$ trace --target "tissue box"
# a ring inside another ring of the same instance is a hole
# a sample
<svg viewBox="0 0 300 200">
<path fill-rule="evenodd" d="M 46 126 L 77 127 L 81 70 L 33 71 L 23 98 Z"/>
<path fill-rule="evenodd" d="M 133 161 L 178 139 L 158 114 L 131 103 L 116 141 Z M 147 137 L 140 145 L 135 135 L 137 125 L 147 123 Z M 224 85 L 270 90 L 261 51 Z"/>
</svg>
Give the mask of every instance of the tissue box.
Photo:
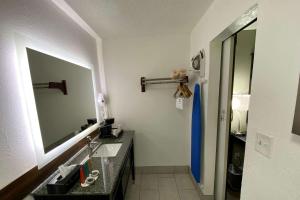
<svg viewBox="0 0 300 200">
<path fill-rule="evenodd" d="M 69 189 L 71 189 L 74 185 L 75 183 L 79 181 L 80 171 L 80 165 L 76 165 L 73 170 L 64 178 L 60 175 L 54 177 L 47 185 L 47 190 L 49 194 L 63 194 L 67 193 Z"/>
</svg>

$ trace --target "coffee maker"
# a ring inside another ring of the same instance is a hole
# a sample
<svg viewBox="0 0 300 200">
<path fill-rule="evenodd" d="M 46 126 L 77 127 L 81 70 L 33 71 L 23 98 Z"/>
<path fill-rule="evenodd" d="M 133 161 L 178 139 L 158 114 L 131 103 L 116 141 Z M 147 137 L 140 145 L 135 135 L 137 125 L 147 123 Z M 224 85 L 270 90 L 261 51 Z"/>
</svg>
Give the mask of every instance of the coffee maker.
<svg viewBox="0 0 300 200">
<path fill-rule="evenodd" d="M 102 124 L 100 124 L 100 138 L 114 138 L 119 137 L 119 136 L 123 131 L 120 126 L 116 127 L 114 125 L 114 118 L 106 118 Z"/>
</svg>

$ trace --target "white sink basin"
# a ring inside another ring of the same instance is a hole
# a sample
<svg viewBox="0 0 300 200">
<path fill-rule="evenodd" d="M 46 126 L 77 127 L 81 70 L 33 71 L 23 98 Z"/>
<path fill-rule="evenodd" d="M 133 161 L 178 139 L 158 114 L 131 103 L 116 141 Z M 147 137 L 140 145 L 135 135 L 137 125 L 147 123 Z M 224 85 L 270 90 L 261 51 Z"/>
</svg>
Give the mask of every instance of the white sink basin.
<svg viewBox="0 0 300 200">
<path fill-rule="evenodd" d="M 92 156 L 93 157 L 115 157 L 117 154 L 122 145 L 122 143 L 112 143 L 110 144 L 103 144 L 96 150 Z"/>
</svg>

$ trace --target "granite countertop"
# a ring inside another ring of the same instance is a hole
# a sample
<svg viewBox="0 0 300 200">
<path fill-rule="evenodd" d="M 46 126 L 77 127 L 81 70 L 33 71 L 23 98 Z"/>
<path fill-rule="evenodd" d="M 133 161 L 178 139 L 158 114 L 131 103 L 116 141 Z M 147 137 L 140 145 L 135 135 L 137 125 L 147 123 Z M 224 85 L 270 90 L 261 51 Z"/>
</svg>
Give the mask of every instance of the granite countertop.
<svg viewBox="0 0 300 200">
<path fill-rule="evenodd" d="M 97 195 L 107 195 L 111 194 L 114 189 L 118 179 L 120 171 L 124 161 L 126 155 L 131 145 L 132 139 L 133 139 L 134 131 L 124 131 L 119 138 L 98 138 L 94 140 L 103 144 L 112 143 L 123 143 L 120 149 L 115 157 L 91 157 L 92 170 L 99 170 L 100 172 L 98 179 L 96 180 L 94 184 L 88 187 L 84 188 L 80 186 L 80 180 L 64 195 L 86 195 L 90 194 Z M 46 184 L 54 177 L 59 173 L 56 171 L 31 193 L 34 196 L 39 196 L 52 195 L 48 194 Z M 81 152 L 77 155 L 69 160 L 66 164 L 76 164 L 80 163 L 83 159 L 87 157 L 88 153 L 88 150 L 85 146 Z"/>
</svg>

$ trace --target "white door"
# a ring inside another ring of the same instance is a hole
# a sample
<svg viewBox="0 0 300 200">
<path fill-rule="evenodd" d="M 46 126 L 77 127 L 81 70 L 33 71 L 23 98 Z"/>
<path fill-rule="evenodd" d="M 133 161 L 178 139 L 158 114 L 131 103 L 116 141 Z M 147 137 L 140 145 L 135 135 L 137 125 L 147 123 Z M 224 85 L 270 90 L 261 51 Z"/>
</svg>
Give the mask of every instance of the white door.
<svg viewBox="0 0 300 200">
<path fill-rule="evenodd" d="M 220 81 L 219 106 L 218 136 L 217 143 L 217 152 L 216 171 L 215 194 L 215 200 L 225 200 L 226 186 L 227 163 L 229 134 L 230 122 L 231 97 L 232 91 L 232 82 L 234 54 L 234 36 L 233 36 L 223 42 L 222 53 L 222 63 Z"/>
</svg>

